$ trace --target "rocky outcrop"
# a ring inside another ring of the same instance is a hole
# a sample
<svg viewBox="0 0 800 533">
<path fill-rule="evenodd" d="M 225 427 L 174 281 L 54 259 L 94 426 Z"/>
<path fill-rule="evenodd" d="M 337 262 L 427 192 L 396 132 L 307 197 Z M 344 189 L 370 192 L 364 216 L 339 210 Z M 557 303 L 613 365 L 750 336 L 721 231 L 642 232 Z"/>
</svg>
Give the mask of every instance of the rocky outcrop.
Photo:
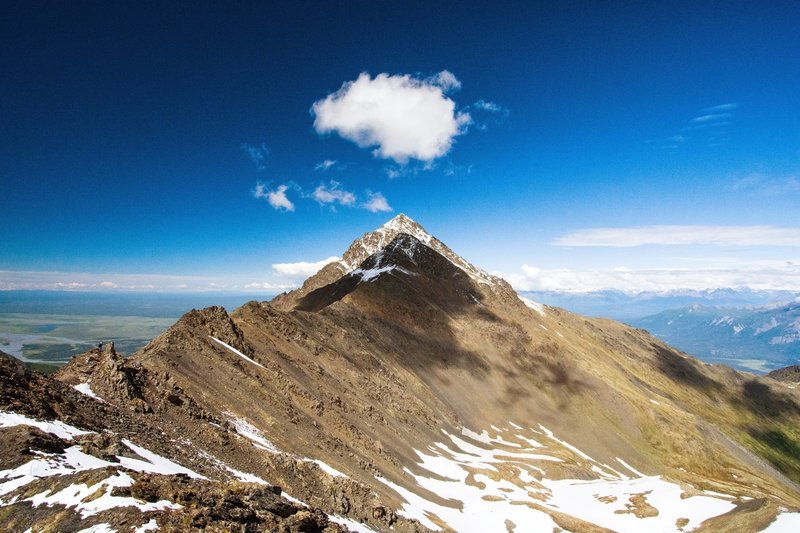
<svg viewBox="0 0 800 533">
<path fill-rule="evenodd" d="M 767 377 L 775 380 L 796 383 L 800 382 L 800 365 L 793 365 L 774 370 L 770 372 L 766 375 Z"/>
</svg>

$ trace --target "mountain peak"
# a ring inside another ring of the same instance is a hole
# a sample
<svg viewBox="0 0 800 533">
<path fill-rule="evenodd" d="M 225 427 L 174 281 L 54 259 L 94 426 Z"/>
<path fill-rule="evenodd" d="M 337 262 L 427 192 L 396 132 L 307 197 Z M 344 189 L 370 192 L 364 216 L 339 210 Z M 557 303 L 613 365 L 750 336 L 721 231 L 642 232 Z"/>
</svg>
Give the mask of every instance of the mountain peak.
<svg viewBox="0 0 800 533">
<path fill-rule="evenodd" d="M 401 213 L 390 220 L 374 231 L 366 233 L 360 238 L 354 241 L 343 255 L 341 263 L 347 273 L 359 267 L 363 261 L 389 244 L 400 234 L 409 234 L 428 246 L 434 239 L 422 226 L 406 215 Z"/>
<path fill-rule="evenodd" d="M 382 230 L 389 231 L 396 231 L 400 233 L 406 233 L 416 237 L 419 240 L 423 242 L 430 240 L 431 236 L 425 230 L 421 225 L 414 220 L 403 213 L 400 213 L 381 226 L 378 231 Z"/>
<path fill-rule="evenodd" d="M 377 273 L 373 263 L 379 262 L 381 267 L 387 268 L 392 265 L 384 264 L 389 258 L 379 258 L 362 269 L 362 265 L 373 256 L 384 250 L 400 236 L 405 235 L 412 237 L 415 244 L 408 244 L 414 248 L 419 244 L 431 250 L 465 273 L 480 286 L 506 301 L 515 301 L 521 303 L 515 292 L 507 282 L 476 267 L 454 252 L 440 240 L 430 234 L 419 224 L 402 212 L 375 230 L 367 233 L 352 242 L 339 261 L 327 265 L 316 274 L 306 280 L 300 289 L 284 295 L 280 295 L 273 300 L 273 304 L 281 308 L 291 308 L 304 297 L 319 288 L 331 284 L 356 271 Z M 400 239 L 404 244 L 407 240 Z"/>
</svg>

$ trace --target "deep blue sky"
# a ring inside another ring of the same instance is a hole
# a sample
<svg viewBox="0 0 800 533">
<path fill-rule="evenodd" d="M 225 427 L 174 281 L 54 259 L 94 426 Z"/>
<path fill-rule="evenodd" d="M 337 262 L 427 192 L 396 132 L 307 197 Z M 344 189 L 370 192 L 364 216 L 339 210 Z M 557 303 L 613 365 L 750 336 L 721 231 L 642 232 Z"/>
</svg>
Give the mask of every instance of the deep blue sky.
<svg viewBox="0 0 800 533">
<path fill-rule="evenodd" d="M 747 284 L 800 285 L 795 265 L 800 257 L 800 6 L 795 2 L 671 2 L 543 3 L 525 2 L 22 2 L 0 6 L 0 177 L 0 287 L 48 288 L 54 282 L 93 285 L 105 280 L 167 289 L 176 286 L 242 288 L 248 283 L 292 284 L 274 272 L 271 264 L 321 260 L 341 253 L 351 240 L 403 211 L 477 265 L 508 274 L 520 288 L 539 288 L 556 282 L 578 288 L 611 272 L 675 269 L 741 271 L 770 270 L 760 278 L 714 278 L 706 284 Z M 445 155 L 428 162 L 395 163 L 334 134 L 317 134 L 310 107 L 364 72 L 425 78 L 444 70 L 454 73 L 462 87 L 446 95 L 476 120 Z M 772 226 L 784 237 L 769 247 L 729 238 L 721 243 L 567 246 L 555 242 L 580 230 L 650 226 L 689 225 L 700 235 L 710 227 Z M 363 201 L 367 190 L 382 193 L 394 211 L 374 213 L 356 206 L 323 206 L 304 196 L 333 178 Z M 295 211 L 278 210 L 252 194 L 259 182 L 269 191 L 285 184 Z M 268 147 L 262 166 L 252 161 L 242 145 Z M 500 112 L 482 114 L 474 109 L 479 99 L 498 105 Z M 325 172 L 313 169 L 324 159 L 338 162 Z M 535 268 L 549 272 L 544 283 Z"/>
</svg>

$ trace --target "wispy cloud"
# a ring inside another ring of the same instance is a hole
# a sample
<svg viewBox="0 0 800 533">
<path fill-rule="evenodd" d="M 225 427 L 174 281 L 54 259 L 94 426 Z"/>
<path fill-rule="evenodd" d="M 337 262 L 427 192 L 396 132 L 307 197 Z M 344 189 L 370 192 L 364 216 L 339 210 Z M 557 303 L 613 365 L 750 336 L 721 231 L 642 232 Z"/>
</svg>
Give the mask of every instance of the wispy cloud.
<svg viewBox="0 0 800 533">
<path fill-rule="evenodd" d="M 74 272 L 22 271 L 0 271 L 0 291 L 15 290 L 81 291 L 154 291 L 165 292 L 204 291 L 215 290 L 225 281 L 214 277 L 152 274 L 133 274 Z"/>
<path fill-rule="evenodd" d="M 732 103 L 726 103 L 717 105 L 704 109 L 700 112 L 710 114 L 724 112 L 732 111 L 738 108 L 740 104 L 731 102 Z"/>
<path fill-rule="evenodd" d="M 316 273 L 326 265 L 333 262 L 339 261 L 340 257 L 331 256 L 329 258 L 314 262 L 301 261 L 301 262 L 278 263 L 272 264 L 272 268 L 275 273 L 280 276 L 292 278 L 306 278 Z"/>
<path fill-rule="evenodd" d="M 800 246 L 800 228 L 785 228 L 770 226 L 710 226 L 676 225 L 656 225 L 652 226 L 613 228 L 595 228 L 578 230 L 553 240 L 553 244 L 560 246 L 589 247 L 633 247 L 647 245 L 708 245 L 731 246 Z"/>
<path fill-rule="evenodd" d="M 472 118 L 472 122 L 470 126 L 482 131 L 486 130 L 492 125 L 496 125 L 501 123 L 507 119 L 509 115 L 509 110 L 500 104 L 482 99 L 481 99 L 464 109 L 469 112 Z"/>
<path fill-rule="evenodd" d="M 527 265 L 521 266 L 521 272 L 503 276 L 518 290 L 533 290 L 587 292 L 603 290 L 639 291 L 663 291 L 683 289 L 699 290 L 729 288 L 748 288 L 756 290 L 781 290 L 800 291 L 800 268 L 790 264 L 783 267 L 756 268 L 660 269 L 634 270 L 621 268 L 606 270 L 596 270 L 542 269 Z"/>
<path fill-rule="evenodd" d="M 311 110 L 315 118 L 314 129 L 321 134 L 334 132 L 364 148 L 374 148 L 373 153 L 376 157 L 391 159 L 402 165 L 412 159 L 429 162 L 447 153 L 451 148 L 455 137 L 464 133 L 471 120 L 469 113 L 456 111 L 456 103 L 445 94 L 461 85 L 449 71 L 443 71 L 433 77 L 421 79 L 406 75 L 379 74 L 374 78 L 363 72 L 356 80 L 347 82 L 337 91 L 314 103 Z"/>
<path fill-rule="evenodd" d="M 456 77 L 453 73 L 447 70 L 444 70 L 426 79 L 426 82 L 431 85 L 440 87 L 444 93 L 460 90 L 462 86 L 461 82 Z"/>
<path fill-rule="evenodd" d="M 715 113 L 713 114 L 708 114 L 697 116 L 692 118 L 690 122 L 695 123 L 702 123 L 717 122 L 730 119 L 733 115 L 730 113 Z"/>
<path fill-rule="evenodd" d="M 265 199 L 269 204 L 271 206 L 277 210 L 294 211 L 295 207 L 294 203 L 287 197 L 288 185 L 284 184 L 280 185 L 274 190 L 268 189 L 263 183 L 258 183 L 253 193 L 253 196 L 258 199 Z"/>
<path fill-rule="evenodd" d="M 730 186 L 731 191 L 740 192 L 756 193 L 770 196 L 800 192 L 800 178 L 796 175 L 772 176 L 762 173 L 752 173 L 740 178 L 734 178 Z"/>
<path fill-rule="evenodd" d="M 242 148 L 249 156 L 251 160 L 258 170 L 266 170 L 266 160 L 270 152 L 267 146 L 263 142 L 259 145 L 242 144 Z"/>
<path fill-rule="evenodd" d="M 646 144 L 657 146 L 665 149 L 674 150 L 679 148 L 694 138 L 703 140 L 711 147 L 723 145 L 725 129 L 734 117 L 734 111 L 740 106 L 736 103 L 725 103 L 699 110 L 681 129 L 681 133 L 665 137 L 661 137 L 647 140 Z M 703 130 L 710 130 L 703 136 Z"/>
<path fill-rule="evenodd" d="M 323 184 L 318 185 L 312 194 L 312 198 L 321 205 L 329 205 L 338 204 L 342 206 L 353 207 L 356 202 L 356 197 L 354 193 L 342 189 L 340 183 L 332 180 L 327 185 Z"/>
<path fill-rule="evenodd" d="M 366 191 L 368 197 L 366 201 L 360 206 L 373 213 L 380 212 L 390 212 L 394 210 L 389 204 L 386 198 L 379 192 L 374 192 Z"/>
<path fill-rule="evenodd" d="M 327 159 L 315 165 L 314 170 L 316 171 L 320 171 L 324 172 L 336 165 L 339 161 Z"/>
</svg>

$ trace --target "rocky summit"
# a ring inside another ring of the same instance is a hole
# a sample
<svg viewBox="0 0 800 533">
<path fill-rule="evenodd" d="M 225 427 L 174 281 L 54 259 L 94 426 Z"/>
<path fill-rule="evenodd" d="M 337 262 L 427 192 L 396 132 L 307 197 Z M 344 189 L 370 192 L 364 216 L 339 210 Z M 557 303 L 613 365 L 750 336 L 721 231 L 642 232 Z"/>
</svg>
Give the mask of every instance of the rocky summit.
<svg viewBox="0 0 800 533">
<path fill-rule="evenodd" d="M 519 297 L 508 283 L 470 264 L 403 214 L 353 242 L 340 261 L 327 265 L 299 288 L 267 302 L 250 302 L 230 313 L 220 307 L 192 311 L 127 359 L 111 343 L 78 356 L 52 377 L 32 373 L 8 355 L 0 359 L 0 527 L 10 531 L 338 531 L 743 531 L 797 531 L 800 506 L 800 397 L 793 381 L 779 381 L 704 363 L 661 342 L 646 331 L 608 320 L 588 318 Z"/>
</svg>

